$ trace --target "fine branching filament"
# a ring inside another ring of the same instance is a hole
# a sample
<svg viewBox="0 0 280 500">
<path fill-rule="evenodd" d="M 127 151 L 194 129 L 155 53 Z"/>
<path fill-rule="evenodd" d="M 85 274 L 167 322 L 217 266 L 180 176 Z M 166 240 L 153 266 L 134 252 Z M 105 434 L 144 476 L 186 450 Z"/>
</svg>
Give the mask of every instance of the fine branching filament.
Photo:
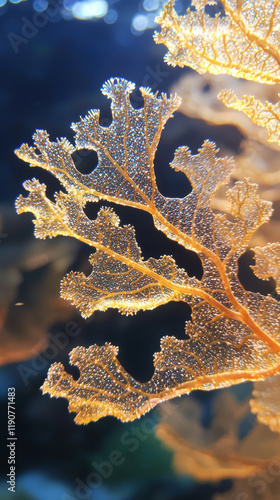
<svg viewBox="0 0 280 500">
<path fill-rule="evenodd" d="M 111 414 L 124 421 L 135 419 L 160 402 L 195 389 L 207 390 L 231 385 L 247 380 L 261 380 L 277 373 L 280 368 L 279 303 L 272 297 L 246 291 L 237 278 L 238 259 L 259 227 L 270 219 L 272 211 L 271 203 L 260 198 L 256 186 L 246 179 L 237 182 L 226 191 L 232 218 L 212 212 L 210 202 L 217 190 L 228 183 L 234 164 L 230 158 L 221 158 L 214 143 L 206 140 L 196 156 L 186 147 L 177 148 L 171 167 L 184 173 L 192 184 L 192 192 L 182 199 L 164 197 L 157 188 L 154 166 L 154 159 L 163 126 L 180 104 L 179 97 L 154 94 L 148 88 L 140 88 L 144 102 L 143 109 L 134 109 L 129 99 L 135 84 L 115 77 L 105 83 L 101 91 L 110 99 L 113 119 L 109 128 L 99 125 L 99 111 L 93 110 L 72 127 L 75 132 L 75 147 L 63 138 L 52 143 L 46 131 L 37 131 L 34 136 L 34 146 L 23 145 L 16 152 L 18 157 L 55 175 L 66 191 L 57 193 L 53 202 L 47 198 L 45 186 L 35 179 L 25 182 L 24 186 L 29 193 L 27 197 L 20 196 L 16 203 L 18 213 L 33 211 L 36 237 L 43 238 L 66 234 L 95 248 L 90 258 L 92 273 L 88 276 L 80 272 L 70 272 L 61 283 L 61 295 L 77 306 L 83 317 L 89 317 L 94 311 L 115 308 L 124 314 L 132 314 L 173 301 L 184 301 L 192 307 L 192 321 L 186 323 L 186 341 L 164 336 L 161 343 L 161 349 L 154 357 L 154 375 L 148 383 L 139 383 L 126 372 L 117 359 L 118 348 L 107 343 L 103 346 L 79 347 L 72 351 L 70 359 L 80 370 L 80 379 L 74 380 L 58 362 L 51 366 L 42 390 L 53 396 L 62 396 L 69 400 L 69 409 L 77 414 L 76 423 L 85 423 Z M 203 265 L 203 279 L 190 278 L 184 269 L 179 268 L 171 256 L 143 260 L 133 226 L 122 226 L 113 209 L 101 208 L 95 220 L 89 220 L 84 211 L 85 203 L 104 200 L 146 211 L 152 216 L 156 228 L 184 247 L 197 253 Z M 279 288 L 279 244 L 256 248 L 255 274 L 263 279 L 273 278 Z M 80 149 L 95 150 L 98 156 L 98 166 L 89 174 L 81 174 L 76 168 L 72 158 L 73 152 Z"/>
</svg>

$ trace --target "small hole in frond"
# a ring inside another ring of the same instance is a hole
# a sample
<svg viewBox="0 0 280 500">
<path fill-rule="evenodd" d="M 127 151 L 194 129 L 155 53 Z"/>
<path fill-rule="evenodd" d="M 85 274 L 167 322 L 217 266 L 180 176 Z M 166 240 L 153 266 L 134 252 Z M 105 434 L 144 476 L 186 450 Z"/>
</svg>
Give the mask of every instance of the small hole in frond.
<svg viewBox="0 0 280 500">
<path fill-rule="evenodd" d="M 85 149 L 79 149 L 81 150 L 77 150 L 71 155 L 75 165 L 76 169 L 82 174 L 87 175 L 89 174 L 97 167 L 98 163 L 98 156 L 96 152 L 97 151 Z"/>
<path fill-rule="evenodd" d="M 105 116 L 99 119 L 99 125 L 102 127 L 107 128 L 111 125 L 112 121 L 112 117 Z"/>
<path fill-rule="evenodd" d="M 135 316 L 122 317 L 116 313 L 113 328 L 109 334 L 109 339 L 114 344 L 120 346 L 118 358 L 120 362 L 131 375 L 142 383 L 147 382 L 152 377 L 154 370 L 153 354 L 160 351 L 160 340 L 165 335 L 174 336 L 181 340 L 186 340 L 185 327 L 185 323 L 190 319 L 191 309 L 189 305 L 185 303 L 172 301 L 153 310 L 141 311 Z M 116 340 L 116 329 L 120 331 L 118 338 Z M 106 341 L 108 336 L 107 332 Z"/>
<path fill-rule="evenodd" d="M 136 109 L 140 109 L 144 107 L 144 100 L 139 88 L 136 88 L 130 95 L 130 102 L 133 108 Z"/>
<path fill-rule="evenodd" d="M 105 202 L 99 203 L 91 202 L 87 202 L 85 206 L 84 205 L 83 210 L 86 216 L 91 220 L 95 220 L 99 211 L 101 207 L 101 206 L 105 206 L 108 204 Z"/>
<path fill-rule="evenodd" d="M 100 110 L 99 125 L 103 127 L 108 127 L 111 125 L 112 121 L 112 111 L 111 109 L 109 100 L 107 100 L 106 103 L 103 103 L 102 101 L 102 107 L 100 104 Z"/>
<path fill-rule="evenodd" d="M 191 185 L 186 175 L 182 172 L 177 172 L 170 167 L 170 163 L 174 160 L 174 156 L 176 149 L 184 144 L 189 144 L 193 145 L 190 136 L 191 129 L 190 122 L 191 120 L 182 115 L 183 114 L 176 113 L 174 117 L 166 123 L 162 133 L 158 148 L 155 155 L 155 171 L 158 189 L 163 196 L 174 198 L 183 198 L 192 191 Z M 197 147 L 201 146 L 202 140 L 201 142 L 198 137 Z"/>
<path fill-rule="evenodd" d="M 68 364 L 65 361 L 65 368 L 67 372 L 71 375 L 76 382 L 80 377 L 80 371 L 78 367 L 74 365 L 71 365 L 69 361 Z"/>
<path fill-rule="evenodd" d="M 139 210 L 132 208 L 114 205 L 106 201 L 102 201 L 97 203 L 87 202 L 83 210 L 87 217 L 91 220 L 95 220 L 99 211 L 102 206 L 112 207 L 120 219 L 120 226 L 131 224 L 135 229 L 135 235 L 138 245 L 140 246 L 143 258 L 147 260 L 151 257 L 158 259 L 164 255 L 169 255 L 173 257 L 178 267 L 184 269 L 190 277 L 195 277 L 201 281 L 203 274 L 203 268 L 202 263 L 198 255 L 194 252 L 186 249 L 176 242 L 171 240 L 162 232 L 156 229 L 153 222 L 152 217 L 148 214 Z"/>
<path fill-rule="evenodd" d="M 223 6 L 221 2 L 217 2 L 216 4 L 210 5 L 206 5 L 205 8 L 205 13 L 209 15 L 210 17 L 214 17 L 218 14 L 221 16 L 219 17 L 224 17 L 225 15 L 224 7 Z"/>
<path fill-rule="evenodd" d="M 245 290 L 250 291 L 264 295 L 272 294 L 274 298 L 277 298 L 277 294 L 275 294 L 275 286 L 274 281 L 271 277 L 269 280 L 263 280 L 259 278 L 254 274 L 253 270 L 250 266 L 255 264 L 253 251 L 250 250 L 241 255 L 238 261 L 238 278 L 241 284 L 245 289 Z"/>
</svg>

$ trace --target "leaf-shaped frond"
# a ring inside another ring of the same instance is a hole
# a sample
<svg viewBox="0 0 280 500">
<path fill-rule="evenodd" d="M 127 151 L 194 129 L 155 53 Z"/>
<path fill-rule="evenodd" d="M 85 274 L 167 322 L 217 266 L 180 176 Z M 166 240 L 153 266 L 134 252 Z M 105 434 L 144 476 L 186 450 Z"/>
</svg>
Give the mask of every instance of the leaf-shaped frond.
<svg viewBox="0 0 280 500">
<path fill-rule="evenodd" d="M 136 241 L 133 227 L 129 226 L 119 227 L 119 219 L 112 209 L 102 208 L 95 221 L 89 220 L 85 214 L 81 202 L 71 195 L 56 192 L 55 203 L 50 201 L 46 196 L 46 187 L 34 179 L 24 183 L 25 188 L 30 191 L 28 198 L 20 196 L 17 201 L 16 207 L 19 214 L 30 210 L 36 215 L 35 228 L 35 235 L 40 238 L 52 237 L 60 234 L 74 237 L 96 248 L 96 252 L 90 256 L 90 262 L 93 268 L 92 274 L 87 277 L 82 273 L 70 273 L 63 280 L 61 286 L 61 294 L 63 298 L 70 299 L 81 311 L 83 317 L 88 317 L 96 310 L 105 310 L 110 307 L 117 307 L 121 313 L 132 314 L 140 310 L 151 309 L 173 300 L 180 300 L 187 292 L 192 293 L 198 283 L 196 279 L 188 277 L 185 271 L 178 268 L 171 257 L 164 256 L 157 260 L 152 258 L 146 261 L 142 258 L 140 249 Z"/>
<path fill-rule="evenodd" d="M 153 95 L 149 89 L 142 89 L 144 108 L 136 110 L 130 104 L 129 95 L 134 85 L 124 80 L 112 79 L 104 85 L 103 90 L 112 100 L 113 123 L 106 128 L 100 126 L 98 121 L 99 111 L 91 111 L 87 117 L 75 125 L 77 148 L 95 149 L 98 155 L 98 165 L 92 173 L 85 175 L 79 173 L 74 164 L 71 155 L 76 149 L 63 139 L 51 143 L 46 132 L 35 133 L 35 148 L 24 145 L 16 152 L 20 157 L 51 172 L 60 180 L 67 192 L 57 192 L 53 202 L 47 198 L 44 185 L 35 180 L 25 182 L 25 188 L 30 192 L 27 198 L 19 196 L 16 206 L 19 213 L 29 211 L 35 214 L 35 235 L 41 238 L 52 237 L 61 234 L 73 237 L 97 249 L 89 258 L 93 269 L 89 276 L 79 273 L 70 273 L 62 282 L 62 295 L 80 308 L 83 316 L 87 317 L 95 311 L 113 307 L 126 314 L 153 308 L 172 300 L 186 302 L 192 306 L 192 322 L 187 323 L 186 332 L 190 338 L 182 341 L 167 336 L 162 343 L 162 349 L 155 357 L 155 374 L 147 384 L 140 384 L 127 374 L 116 359 L 116 349 L 110 346 L 92 348 L 87 357 L 80 351 L 81 377 L 77 382 L 68 377 L 60 365 L 50 370 L 44 389 L 54 395 L 69 397 L 71 409 L 78 399 L 77 411 L 87 414 L 78 417 L 78 421 L 88 421 L 107 414 L 115 415 L 124 420 L 136 418 L 158 402 L 195 389 L 210 389 L 236 383 L 247 379 L 258 380 L 278 372 L 280 363 L 279 320 L 280 305 L 273 298 L 247 293 L 237 279 L 237 260 L 258 228 L 269 220 L 272 211 L 270 203 L 261 199 L 257 192 L 257 186 L 245 180 L 237 182 L 227 193 L 232 220 L 214 213 L 211 208 L 211 200 L 220 186 L 227 183 L 234 165 L 231 159 L 219 157 L 216 145 L 206 140 L 196 156 L 185 146 L 176 151 L 171 167 L 187 175 L 193 189 L 184 199 L 165 198 L 158 190 L 153 166 L 155 151 L 164 123 L 178 104 L 177 98 Z M 190 277 L 168 256 L 143 260 L 132 226 L 121 226 L 117 215 L 110 209 L 102 208 L 95 220 L 89 220 L 84 211 L 85 203 L 102 199 L 145 210 L 152 215 L 156 227 L 184 247 L 196 251 L 203 265 L 203 275 L 200 281 Z"/>
<path fill-rule="evenodd" d="M 272 431 L 280 433 L 280 374 L 278 374 L 265 380 L 254 384 L 253 398 L 250 402 L 252 412 L 256 414 L 259 421 L 266 425 L 268 425 Z"/>
<path fill-rule="evenodd" d="M 99 124 L 99 110 L 91 110 L 86 117 L 72 126 L 76 133 L 76 149 L 64 138 L 51 143 L 46 131 L 39 130 L 34 135 L 34 148 L 24 144 L 15 152 L 17 156 L 27 162 L 32 166 L 39 166 L 52 173 L 57 177 L 67 191 L 78 200 L 94 201 L 98 198 L 150 211 L 154 204 L 154 200 L 162 201 L 157 189 L 153 167 L 154 157 L 163 127 L 181 101 L 176 95 L 169 98 L 164 94 L 160 96 L 155 95 L 148 89 L 140 88 L 144 101 L 144 107 L 140 109 L 134 109 L 130 102 L 130 95 L 134 88 L 134 84 L 122 79 L 115 78 L 106 82 L 102 88 L 102 93 L 111 99 L 111 107 L 113 120 L 110 126 L 104 127 Z M 96 151 L 98 158 L 98 165 L 91 174 L 83 175 L 77 170 L 71 155 L 77 150 L 85 148 Z"/>
<path fill-rule="evenodd" d="M 227 107 L 244 112 L 250 119 L 254 123 L 265 128 L 267 132 L 267 142 L 276 142 L 280 145 L 280 107 L 279 103 L 273 104 L 267 101 L 264 104 L 253 96 L 244 95 L 242 99 L 238 99 L 234 92 L 231 90 L 224 90 L 218 94 L 218 98 L 222 100 Z"/>
<path fill-rule="evenodd" d="M 250 144 L 252 141 L 264 144 L 270 150 L 280 151 L 280 146 L 276 143 L 267 143 L 267 133 L 263 126 L 255 125 L 248 116 L 231 107 L 227 108 L 217 96 L 225 89 L 231 89 L 237 96 L 248 95 L 254 95 L 255 99 L 264 102 L 277 102 L 280 89 L 280 84 L 268 85 L 233 77 L 225 74 L 217 75 L 211 75 L 210 73 L 200 74 L 193 72 L 187 72 L 172 86 L 171 91 L 181 96 L 182 100 L 178 110 L 185 115 L 189 117 L 203 120 L 210 124 L 219 125 L 233 125 L 238 128 L 247 139 L 251 139 Z"/>
<path fill-rule="evenodd" d="M 217 15 L 213 18 L 205 11 L 205 7 L 213 2 L 202 0 L 192 1 L 192 10 L 188 9 L 186 15 L 179 16 L 176 12 L 174 6 L 175 0 L 169 0 L 163 7 L 161 14 L 156 20 L 161 28 L 161 32 L 155 34 L 155 41 L 166 45 L 169 51 L 165 58 L 166 62 L 174 66 L 190 66 L 199 73 L 226 74 L 260 82 L 273 84 L 280 81 L 280 73 L 279 38 L 278 34 L 280 19 L 280 0 L 246 0 L 239 2 L 235 0 L 220 0 L 226 16 Z"/>
<path fill-rule="evenodd" d="M 237 250 L 241 253 L 248 244 L 252 236 L 260 226 L 269 220 L 272 212 L 270 203 L 263 200 L 258 196 L 256 184 L 251 184 L 246 178 L 245 180 L 236 182 L 234 186 L 226 192 L 229 203 L 229 213 L 234 217 L 236 222 L 232 223 L 228 221 L 225 215 L 216 215 L 217 241 L 222 235 L 222 240 L 228 243 L 231 253 Z"/>
<path fill-rule="evenodd" d="M 75 348 L 71 355 L 71 362 L 80 368 L 80 378 L 76 381 L 65 371 L 60 363 L 52 365 L 42 388 L 52 396 L 66 398 L 70 401 L 69 410 L 77 413 L 75 421 L 79 423 L 87 423 L 107 415 L 112 415 L 124 421 L 132 420 L 142 415 L 160 402 L 196 389 L 208 390 L 237 383 L 257 376 L 261 378 L 262 374 L 274 372 L 274 365 L 279 361 L 277 356 L 264 344 L 251 334 L 249 329 L 237 321 L 226 319 L 221 315 L 217 316 L 216 310 L 203 303 L 193 310 L 193 324 L 187 323 L 186 333 L 190 335 L 190 340 L 179 340 L 173 337 L 164 337 L 161 342 L 161 351 L 155 354 L 154 361 L 155 373 L 148 383 L 139 383 L 126 372 L 117 359 L 118 348 L 108 344 L 101 347 L 95 345 L 87 349 Z"/>
</svg>

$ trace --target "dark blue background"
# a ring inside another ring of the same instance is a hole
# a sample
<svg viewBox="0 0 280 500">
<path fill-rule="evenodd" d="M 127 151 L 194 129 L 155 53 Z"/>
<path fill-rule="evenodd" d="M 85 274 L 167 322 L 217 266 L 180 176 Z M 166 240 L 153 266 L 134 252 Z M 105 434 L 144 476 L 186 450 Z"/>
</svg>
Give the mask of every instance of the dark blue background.
<svg viewBox="0 0 280 500">
<path fill-rule="evenodd" d="M 0 194 L 2 206 L 13 208 L 15 199 L 23 190 L 22 181 L 33 176 L 47 182 L 50 190 L 57 189 L 57 185 L 51 177 L 37 169 L 32 170 L 15 156 L 13 151 L 24 142 L 30 142 L 36 128 L 47 129 L 52 138 L 65 136 L 72 140 L 70 124 L 92 108 L 101 108 L 101 118 L 110 119 L 109 103 L 99 90 L 106 79 L 117 76 L 131 80 L 138 86 L 151 86 L 154 91 L 168 92 L 170 87 L 183 73 L 182 69 L 169 67 L 162 61 L 166 48 L 154 44 L 151 29 L 136 37 L 131 30 L 131 20 L 141 6 L 136 0 L 120 0 L 115 6 L 119 15 L 117 22 L 110 25 L 101 20 L 95 22 L 57 19 L 48 22 L 25 43 L 20 43 L 16 54 L 11 43 L 11 32 L 21 36 L 26 19 L 32 22 L 34 11 L 29 0 L 15 5 L 9 3 L 0 9 L 0 113 Z M 125 459 L 123 465 L 116 467 L 112 475 L 102 480 L 102 485 L 83 496 L 92 500 L 167 500 L 211 498 L 212 492 L 218 489 L 218 485 L 200 485 L 187 478 L 176 476 L 172 471 L 171 454 L 151 433 L 145 435 L 137 450 L 132 452 L 121 440 L 125 432 L 131 432 L 147 418 L 152 418 L 151 425 L 157 421 L 157 412 L 134 423 L 123 424 L 110 417 L 84 427 L 75 425 L 72 415 L 68 413 L 66 400 L 43 397 L 39 388 L 46 375 L 49 362 L 24 384 L 20 376 L 16 364 L 0 368 L 1 428 L 6 434 L 7 402 L 7 387 L 15 384 L 17 397 L 17 493 L 13 498 L 29 500 L 64 500 L 75 498 L 76 477 L 84 481 L 93 470 L 92 461 L 100 462 L 108 460 L 111 450 L 120 450 Z M 74 319 L 82 330 L 57 357 L 67 366 L 69 351 L 76 345 L 103 344 L 106 340 L 120 346 L 119 359 L 130 373 L 142 381 L 148 380 L 153 372 L 152 354 L 159 349 L 160 338 L 167 333 L 184 339 L 184 323 L 190 316 L 190 309 L 185 304 L 170 304 L 155 310 L 129 317 L 120 316 L 115 310 L 97 314 L 88 325 L 77 315 Z M 218 139 L 220 129 L 192 121 L 178 114 L 165 127 L 156 158 L 156 171 L 159 188 L 165 196 L 184 196 L 191 189 L 184 176 L 174 172 L 168 167 L 177 146 L 187 144 L 195 152 L 205 138 Z M 154 229 L 149 215 L 117 206 L 116 210 L 122 222 L 135 224 L 137 238 L 142 248 L 144 257 L 174 254 L 179 265 L 198 275 L 202 272 L 197 258 L 190 252 L 186 255 L 180 248 Z M 5 437 L 1 457 L 3 480 L 0 499 L 7 498 L 5 478 L 6 465 Z M 25 221 L 25 238 L 33 238 L 32 215 L 19 216 Z M 205 402 L 205 423 L 208 418 L 208 402 L 212 396 L 206 393 L 199 397 Z M 64 331 L 65 324 L 53 325 L 52 332 Z M 135 105 L 140 106 L 139 92 L 135 91 L 133 98 Z M 81 256 L 88 255 L 89 251 L 81 246 Z M 9 244 L 9 228 L 6 228 L 7 238 L 4 243 Z M 40 275 L 36 276 L 36 286 L 40 287 Z M 32 361 L 26 361 L 26 367 L 33 368 Z"/>
</svg>

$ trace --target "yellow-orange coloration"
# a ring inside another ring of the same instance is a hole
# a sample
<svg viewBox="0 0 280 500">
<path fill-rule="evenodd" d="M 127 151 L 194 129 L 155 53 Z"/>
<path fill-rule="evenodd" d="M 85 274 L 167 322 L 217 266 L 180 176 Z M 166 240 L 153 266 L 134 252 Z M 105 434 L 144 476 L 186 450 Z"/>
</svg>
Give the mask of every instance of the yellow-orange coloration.
<svg viewBox="0 0 280 500">
<path fill-rule="evenodd" d="M 200 481 L 215 482 L 225 478 L 238 479 L 247 478 L 267 468 L 271 462 L 271 457 L 275 457 L 279 461 L 280 444 L 277 435 L 266 426 L 259 423 L 252 429 L 248 433 L 245 437 L 240 438 L 240 426 L 249 415 L 249 406 L 248 401 L 242 403 L 238 402 L 230 392 L 226 390 L 219 392 L 214 400 L 210 424 L 207 428 L 201 424 L 202 414 L 202 406 L 193 398 L 184 398 L 174 404 L 172 402 L 164 403 L 160 409 L 163 422 L 156 425 L 156 434 L 159 439 L 174 452 L 173 467 L 177 473 L 191 475 Z M 266 382 L 257 382 L 261 384 Z"/>
<path fill-rule="evenodd" d="M 156 150 L 164 124 L 180 104 L 178 96 L 155 95 L 147 88 L 140 89 L 144 100 L 143 109 L 133 109 L 129 97 L 135 85 L 122 79 L 112 79 L 105 83 L 102 90 L 112 101 L 112 124 L 103 128 L 99 123 L 99 112 L 95 110 L 72 126 L 76 133 L 74 148 L 65 138 L 51 143 L 46 132 L 38 130 L 34 136 L 35 148 L 25 144 L 15 153 L 32 166 L 40 166 L 57 177 L 66 191 L 57 193 L 54 202 L 47 198 L 44 186 L 34 179 L 23 184 L 29 192 L 27 199 L 20 195 L 16 203 L 18 213 L 30 211 L 35 214 L 35 235 L 40 238 L 52 237 L 61 234 L 73 237 L 94 247 L 96 251 L 89 257 L 93 270 L 89 276 L 72 272 L 63 279 L 61 288 L 62 296 L 78 306 L 83 316 L 88 317 L 95 311 L 114 307 L 126 315 L 153 308 L 172 300 L 187 302 L 192 308 L 192 321 L 186 324 L 186 341 L 164 336 L 161 343 L 161 351 L 154 356 L 155 373 L 148 383 L 139 383 L 126 372 L 117 360 L 118 349 L 110 344 L 73 349 L 70 362 L 80 367 L 80 377 L 76 382 L 59 363 L 52 364 L 43 387 L 43 393 L 68 398 L 70 411 L 76 412 L 76 423 L 87 423 L 107 415 L 113 415 L 124 421 L 135 419 L 160 402 L 197 389 L 209 390 L 249 380 L 261 380 L 280 371 L 279 303 L 274 298 L 245 291 L 237 279 L 237 260 L 247 247 L 251 237 L 260 226 L 268 221 L 272 212 L 271 203 L 260 199 L 256 185 L 245 180 L 237 182 L 227 193 L 232 221 L 222 214 L 214 214 L 210 206 L 211 200 L 220 185 L 227 184 L 234 165 L 230 158 L 219 158 L 216 145 L 206 140 L 198 154 L 193 156 L 187 147 L 181 147 L 176 152 L 171 167 L 184 173 L 192 184 L 193 191 L 183 199 L 165 198 L 157 189 L 153 163 Z M 83 209 L 87 202 L 101 199 L 143 210 L 151 214 L 156 227 L 184 247 L 197 252 L 203 264 L 203 276 L 201 280 L 189 277 L 185 270 L 179 268 L 171 256 L 143 260 L 132 226 L 120 226 L 118 216 L 110 209 L 102 208 L 94 221 L 88 219 Z M 92 173 L 84 175 L 77 170 L 71 156 L 74 151 L 85 148 L 97 151 L 98 165 Z M 266 270 L 265 278 L 270 275 L 271 270 Z"/>
<path fill-rule="evenodd" d="M 252 141 L 257 141 L 265 146 L 278 152 L 280 151 L 280 146 L 275 142 L 267 142 L 268 136 L 268 132 L 265 128 L 265 121 L 261 119 L 258 123 L 251 121 L 249 116 L 239 112 L 240 110 L 239 106 L 234 107 L 229 104 L 227 108 L 219 97 L 227 93 L 224 89 L 231 89 L 230 92 L 240 96 L 249 94 L 254 96 L 255 102 L 275 102 L 279 100 L 280 84 L 267 85 L 234 77 L 226 74 L 212 75 L 209 73 L 200 74 L 193 72 L 183 73 L 182 77 L 173 85 L 171 91 L 178 94 L 183 99 L 178 110 L 188 117 L 201 119 L 210 124 L 217 125 L 233 125 L 238 128 L 244 136 Z M 276 105 L 269 104 L 273 110 L 277 110 Z"/>
<path fill-rule="evenodd" d="M 276 285 L 276 291 L 280 294 L 280 244 L 276 243 L 261 247 L 255 247 L 255 265 L 251 267 L 253 268 L 255 274 L 261 279 L 268 279 L 269 277 L 273 277 L 275 281 Z"/>
<path fill-rule="evenodd" d="M 267 474 L 267 471 L 278 470 L 279 465 L 279 456 L 271 459 L 267 468 L 265 469 L 261 469 L 257 474 L 245 479 L 238 479 L 233 482 L 232 489 L 222 493 L 217 493 L 213 496 L 213 500 L 237 500 L 241 499 L 248 500 L 278 500 L 280 487 L 280 479 L 279 475 L 271 476 L 267 476 L 269 481 L 262 480 L 263 474 Z M 262 485 L 256 489 L 255 484 Z"/>
<path fill-rule="evenodd" d="M 279 396 L 280 388 L 280 374 L 278 374 L 265 380 L 254 384 L 253 398 L 250 402 L 252 412 L 257 414 L 258 420 L 263 423 L 269 426 L 271 430 L 280 433 L 280 400 Z"/>
<path fill-rule="evenodd" d="M 253 96 L 244 95 L 242 99 L 238 99 L 236 95 L 230 90 L 224 90 L 218 94 L 218 98 L 221 99 L 226 106 L 244 112 L 249 117 L 252 122 L 265 128 L 267 132 L 267 142 L 275 142 L 280 144 L 280 111 L 279 100 L 277 104 L 273 104 L 267 101 L 264 104 L 258 100 Z"/>
<path fill-rule="evenodd" d="M 165 57 L 166 62 L 174 66 L 189 66 L 200 73 L 225 74 L 265 83 L 271 84 L 280 82 L 279 26 L 280 10 L 280 0 L 248 0 L 239 2 L 235 0 L 220 0 L 224 10 L 224 17 L 219 13 L 212 17 L 205 10 L 205 6 L 218 3 L 206 0 L 192 0 L 193 10 L 188 9 L 185 16 L 178 15 L 174 8 L 175 0 L 169 0 L 156 20 L 161 28 L 161 32 L 155 34 L 155 41 L 166 45 L 169 51 Z"/>
</svg>

